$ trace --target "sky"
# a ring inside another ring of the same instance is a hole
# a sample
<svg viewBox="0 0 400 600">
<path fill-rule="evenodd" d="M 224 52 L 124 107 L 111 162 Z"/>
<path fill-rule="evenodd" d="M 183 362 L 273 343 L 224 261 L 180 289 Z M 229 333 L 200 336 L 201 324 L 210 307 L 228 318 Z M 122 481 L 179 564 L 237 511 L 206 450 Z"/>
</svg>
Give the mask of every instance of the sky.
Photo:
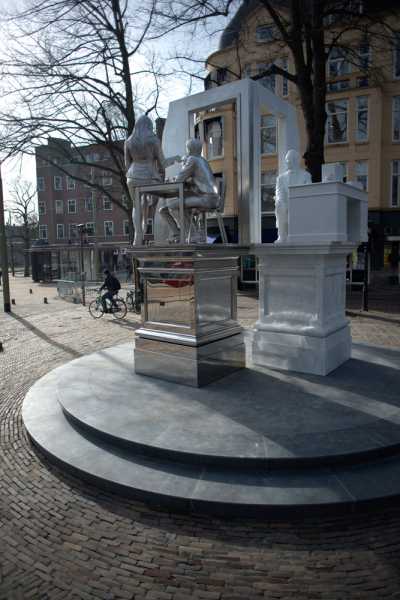
<svg viewBox="0 0 400 600">
<path fill-rule="evenodd" d="M 140 69 L 142 65 L 146 65 L 149 55 L 155 55 L 162 65 L 164 70 L 172 74 L 163 82 L 159 100 L 158 116 L 167 117 L 169 102 L 188 95 L 189 91 L 195 93 L 203 90 L 203 83 L 180 72 L 178 63 L 172 59 L 177 54 L 188 56 L 191 53 L 196 52 L 196 57 L 204 60 L 217 48 L 221 30 L 226 20 L 222 20 L 206 30 L 202 27 L 198 28 L 194 38 L 190 32 L 179 31 L 159 40 L 148 42 L 145 48 L 144 54 L 139 60 L 135 54 L 135 70 Z M 1 168 L 2 172 L 4 198 L 6 207 L 9 206 L 10 200 L 9 190 L 16 179 L 24 179 L 36 184 L 35 160 L 33 156 L 20 156 L 15 159 L 4 161 Z M 140 84 L 142 90 L 151 92 L 153 84 L 152 77 L 141 77 Z M 3 35 L 0 44 L 0 56 L 7 56 L 6 42 Z M 0 11 L 5 10 L 9 7 L 9 0 L 0 0 Z M 187 70 L 195 69 L 189 63 L 185 63 Z M 12 106 L 7 106 L 7 110 L 12 110 Z M 154 119 L 156 114 L 151 115 Z"/>
</svg>

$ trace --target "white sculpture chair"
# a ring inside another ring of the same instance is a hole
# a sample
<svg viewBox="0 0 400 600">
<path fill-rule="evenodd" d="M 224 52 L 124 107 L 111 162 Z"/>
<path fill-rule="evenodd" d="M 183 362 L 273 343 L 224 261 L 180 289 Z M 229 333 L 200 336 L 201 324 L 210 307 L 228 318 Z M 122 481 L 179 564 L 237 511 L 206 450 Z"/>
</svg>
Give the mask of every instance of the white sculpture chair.
<svg viewBox="0 0 400 600">
<path fill-rule="evenodd" d="M 225 183 L 222 181 L 220 192 L 215 208 L 208 208 L 199 206 L 194 208 L 187 209 L 187 215 L 189 218 L 189 224 L 187 238 L 187 243 L 207 243 L 207 214 L 211 215 L 215 215 L 223 244 L 227 244 L 228 240 L 222 216 L 224 211 L 225 199 Z"/>
</svg>

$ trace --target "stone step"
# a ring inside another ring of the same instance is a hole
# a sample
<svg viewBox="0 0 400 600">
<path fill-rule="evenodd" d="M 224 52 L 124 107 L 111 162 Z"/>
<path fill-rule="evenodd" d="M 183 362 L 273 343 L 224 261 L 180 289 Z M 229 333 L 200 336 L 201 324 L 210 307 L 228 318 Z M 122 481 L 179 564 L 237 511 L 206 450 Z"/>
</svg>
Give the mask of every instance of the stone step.
<svg viewBox="0 0 400 600">
<path fill-rule="evenodd" d="M 245 468 L 235 470 L 209 465 L 205 467 L 134 455 L 132 451 L 112 445 L 91 436 L 75 426 L 66 418 L 58 401 L 56 390 L 59 374 L 57 369 L 37 382 L 28 393 L 23 404 L 23 420 L 31 439 L 49 459 L 65 470 L 83 479 L 113 492 L 170 509 L 224 515 L 263 516 L 283 516 L 287 514 L 303 514 L 307 510 L 323 512 L 353 511 L 361 506 L 394 501 L 400 497 L 400 455 L 357 465 L 340 465 L 315 468 L 290 469 L 284 468 L 274 471 L 263 469 L 248 472 Z"/>
<path fill-rule="evenodd" d="M 400 352 L 359 345 L 353 347 L 353 359 L 326 377 L 291 374 L 254 367 L 240 371 L 208 386 L 198 389 L 139 375 L 133 371 L 133 344 L 124 344 L 71 362 L 57 370 L 55 392 L 65 413 L 74 424 L 92 437 L 146 457 L 204 466 L 211 465 L 234 469 L 272 469 L 353 464 L 395 454 L 400 450 L 400 400 L 397 391 L 400 387 Z"/>
</svg>

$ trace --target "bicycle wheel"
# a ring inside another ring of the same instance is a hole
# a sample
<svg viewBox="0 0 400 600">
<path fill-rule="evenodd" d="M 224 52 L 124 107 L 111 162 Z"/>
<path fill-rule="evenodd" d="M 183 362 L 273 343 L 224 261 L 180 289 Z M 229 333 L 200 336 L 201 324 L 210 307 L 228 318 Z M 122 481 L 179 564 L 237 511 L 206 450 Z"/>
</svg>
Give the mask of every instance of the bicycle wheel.
<svg viewBox="0 0 400 600">
<path fill-rule="evenodd" d="M 112 312 L 113 316 L 117 319 L 122 319 L 126 316 L 127 312 L 127 307 L 125 301 L 120 298 L 116 298 L 118 299 L 115 299 L 115 305 L 112 306 Z"/>
<path fill-rule="evenodd" d="M 92 317 L 94 318 L 98 318 L 102 317 L 104 313 L 102 303 L 96 299 L 91 301 L 88 307 L 89 312 Z"/>
<path fill-rule="evenodd" d="M 134 311 L 134 302 L 133 295 L 131 294 L 127 294 L 125 302 L 127 306 L 128 311 Z"/>
</svg>

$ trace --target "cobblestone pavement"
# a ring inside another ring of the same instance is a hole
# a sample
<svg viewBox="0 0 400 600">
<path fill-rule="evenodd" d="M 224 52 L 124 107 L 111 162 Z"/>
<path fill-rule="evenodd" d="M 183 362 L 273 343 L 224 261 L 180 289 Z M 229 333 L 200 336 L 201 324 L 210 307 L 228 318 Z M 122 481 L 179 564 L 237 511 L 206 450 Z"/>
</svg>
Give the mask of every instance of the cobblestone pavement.
<svg viewBox="0 0 400 600">
<path fill-rule="evenodd" d="M 177 514 L 149 509 L 143 504 L 102 492 L 62 472 L 45 461 L 29 443 L 21 419 L 21 404 L 28 389 L 37 379 L 55 367 L 83 354 L 132 339 L 138 318 L 132 315 L 122 324 L 107 316 L 95 322 L 83 307 L 56 300 L 54 288 L 11 279 L 12 293 L 16 300 L 14 315 L 0 314 L 0 340 L 5 346 L 0 358 L 0 600 L 114 599 L 155 600 L 247 600 L 258 598 L 289 600 L 375 600 L 400 598 L 400 506 L 335 518 L 316 518 L 307 513 L 302 520 L 287 522 L 217 519 Z M 400 314 L 374 311 L 363 317 L 356 313 L 352 320 L 353 333 L 356 340 L 399 347 Z M 256 313 L 255 300 L 250 296 L 239 296 L 239 307 L 242 324 L 252 325 Z M 43 305 L 43 296 L 48 296 L 49 304 Z"/>
</svg>

